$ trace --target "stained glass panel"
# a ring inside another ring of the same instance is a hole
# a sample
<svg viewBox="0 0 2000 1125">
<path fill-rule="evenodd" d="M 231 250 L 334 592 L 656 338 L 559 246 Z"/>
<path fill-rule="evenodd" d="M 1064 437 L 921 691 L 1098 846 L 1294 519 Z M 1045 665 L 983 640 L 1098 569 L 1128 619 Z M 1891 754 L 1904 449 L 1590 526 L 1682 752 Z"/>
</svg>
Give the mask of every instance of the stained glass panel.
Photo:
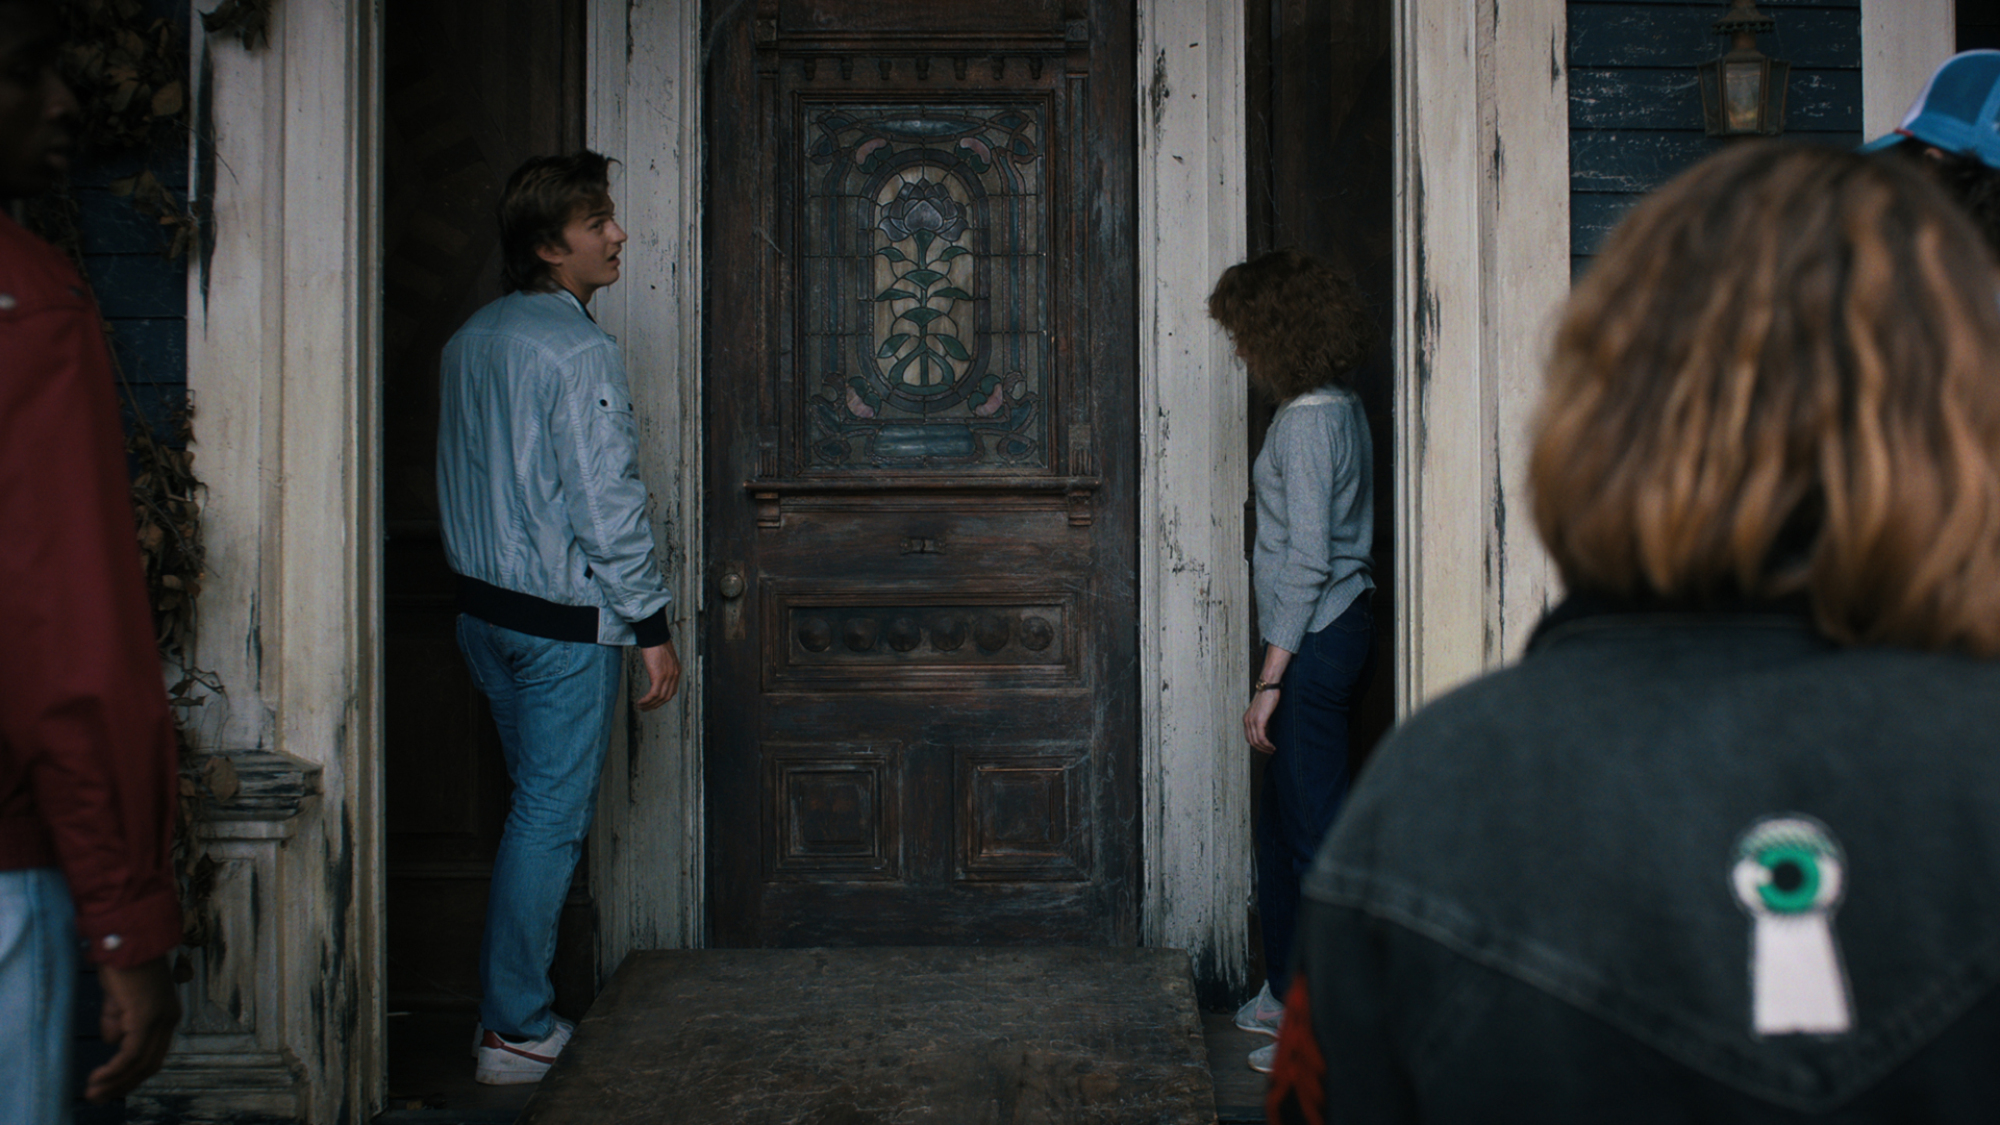
<svg viewBox="0 0 2000 1125">
<path fill-rule="evenodd" d="M 812 104 L 802 116 L 806 161 L 799 302 L 804 350 L 805 464 L 809 471 L 864 467 L 989 471 L 1046 467 L 1048 442 L 1049 294 L 1046 219 L 1046 107 L 1040 102 L 980 105 Z"/>
</svg>

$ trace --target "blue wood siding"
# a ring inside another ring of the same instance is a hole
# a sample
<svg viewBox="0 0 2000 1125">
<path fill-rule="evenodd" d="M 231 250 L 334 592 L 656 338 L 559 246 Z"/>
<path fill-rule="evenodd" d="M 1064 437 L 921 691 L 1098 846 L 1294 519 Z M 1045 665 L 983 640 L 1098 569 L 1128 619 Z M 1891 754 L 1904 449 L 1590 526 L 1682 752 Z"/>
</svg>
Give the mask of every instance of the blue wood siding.
<svg viewBox="0 0 2000 1125">
<path fill-rule="evenodd" d="M 1724 52 L 1728 43 L 1709 29 L 1727 7 L 1725 0 L 1569 0 L 1568 37 L 1572 261 L 1575 273 L 1586 267 L 1606 235 L 1641 196 L 1728 142 L 1705 136 L 1696 66 Z M 1859 0 L 1758 0 L 1758 7 L 1777 22 L 1776 32 L 1758 37 L 1760 51 L 1792 64 L 1787 101 L 1786 138 L 1852 147 L 1861 141 L 1861 57 Z"/>
<path fill-rule="evenodd" d="M 110 190 L 112 182 L 149 169 L 184 207 L 189 173 L 186 131 L 177 124 L 161 129 L 161 138 L 149 154 L 126 153 L 97 157 L 85 152 L 72 173 L 85 270 L 109 329 L 111 344 L 126 380 L 128 409 L 135 404 L 162 437 L 172 437 L 171 416 L 186 403 L 186 266 L 163 255 L 169 239 L 161 227 Z M 166 17 L 183 30 L 189 21 L 187 0 L 148 0 L 145 6 L 148 17 Z"/>
</svg>

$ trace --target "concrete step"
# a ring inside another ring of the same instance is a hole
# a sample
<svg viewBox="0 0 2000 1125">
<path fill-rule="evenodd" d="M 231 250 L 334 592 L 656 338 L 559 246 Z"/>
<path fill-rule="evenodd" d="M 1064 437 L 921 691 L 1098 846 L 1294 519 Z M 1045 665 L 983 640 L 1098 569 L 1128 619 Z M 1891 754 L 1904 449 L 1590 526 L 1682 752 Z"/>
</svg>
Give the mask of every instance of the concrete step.
<svg viewBox="0 0 2000 1125">
<path fill-rule="evenodd" d="M 960 948 L 651 951 L 628 957 L 579 1026 L 576 1036 L 521 1114 L 520 1125 L 592 1125 L 612 1121 L 985 1125 L 1078 1121 L 1159 1125 L 1208 1125 L 1217 1119 L 1203 1030 L 1185 954 L 1170 949 Z"/>
</svg>

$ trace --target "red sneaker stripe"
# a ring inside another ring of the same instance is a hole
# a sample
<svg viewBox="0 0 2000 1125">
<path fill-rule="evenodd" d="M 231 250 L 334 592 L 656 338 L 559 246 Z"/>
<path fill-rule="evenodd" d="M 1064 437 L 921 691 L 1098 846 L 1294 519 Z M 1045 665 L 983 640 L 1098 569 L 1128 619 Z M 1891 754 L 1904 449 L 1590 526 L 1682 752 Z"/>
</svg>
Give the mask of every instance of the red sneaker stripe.
<svg viewBox="0 0 2000 1125">
<path fill-rule="evenodd" d="M 536 1054 L 507 1042 L 495 1032 L 487 1031 L 480 1046 L 484 1049 L 502 1050 L 514 1055 L 540 1063 L 553 1065 L 555 1057 Z"/>
</svg>

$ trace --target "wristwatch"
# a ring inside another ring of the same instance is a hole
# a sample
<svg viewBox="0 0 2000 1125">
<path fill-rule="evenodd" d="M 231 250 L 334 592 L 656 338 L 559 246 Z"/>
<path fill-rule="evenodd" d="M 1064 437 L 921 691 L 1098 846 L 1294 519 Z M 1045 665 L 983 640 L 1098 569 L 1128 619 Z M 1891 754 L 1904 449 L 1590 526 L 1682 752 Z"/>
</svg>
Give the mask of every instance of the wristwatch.
<svg viewBox="0 0 2000 1125">
<path fill-rule="evenodd" d="M 1265 691 L 1281 689 L 1281 681 L 1267 681 L 1259 678 L 1255 683 L 1253 689 L 1253 695 L 1261 693 Z"/>
</svg>

